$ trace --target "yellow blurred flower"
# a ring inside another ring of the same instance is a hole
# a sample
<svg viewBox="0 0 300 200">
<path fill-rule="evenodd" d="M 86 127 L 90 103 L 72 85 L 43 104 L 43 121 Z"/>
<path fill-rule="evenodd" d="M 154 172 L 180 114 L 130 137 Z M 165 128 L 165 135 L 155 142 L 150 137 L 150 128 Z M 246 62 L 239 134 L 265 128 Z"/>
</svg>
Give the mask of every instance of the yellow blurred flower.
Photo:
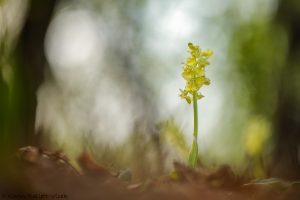
<svg viewBox="0 0 300 200">
<path fill-rule="evenodd" d="M 198 100 L 204 96 L 199 92 L 200 88 L 204 85 L 208 85 L 210 84 L 210 80 L 205 76 L 205 67 L 210 64 L 208 60 L 213 54 L 214 53 L 210 50 L 206 50 L 202 51 L 200 47 L 191 43 L 188 43 L 188 47 L 189 49 L 190 57 L 187 58 L 186 62 L 183 67 L 182 77 L 186 80 L 186 85 L 184 90 L 181 90 L 180 97 L 186 99 L 186 100 L 190 105 L 193 94 L 194 96 L 195 94 Z"/>
<path fill-rule="evenodd" d="M 250 121 L 246 130 L 245 141 L 245 149 L 248 155 L 253 156 L 258 156 L 262 154 L 265 146 L 267 142 L 271 135 L 270 126 L 268 122 L 265 119 L 257 117 L 255 118 L 254 118 Z"/>
</svg>

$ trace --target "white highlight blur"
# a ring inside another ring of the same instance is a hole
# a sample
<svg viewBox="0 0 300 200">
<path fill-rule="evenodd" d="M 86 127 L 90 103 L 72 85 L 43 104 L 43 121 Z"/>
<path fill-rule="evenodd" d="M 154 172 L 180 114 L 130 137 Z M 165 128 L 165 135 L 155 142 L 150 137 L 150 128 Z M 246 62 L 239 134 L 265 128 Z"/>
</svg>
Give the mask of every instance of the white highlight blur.
<svg viewBox="0 0 300 200">
<path fill-rule="evenodd" d="M 80 9 L 75 10 L 64 10 L 58 13 L 52 22 L 47 36 L 46 43 L 46 48 L 47 56 L 53 68 L 74 68 L 82 66 L 86 67 L 90 67 L 91 64 L 99 64 L 99 57 L 101 58 L 103 51 L 103 46 L 101 36 L 96 29 L 98 25 L 94 19 L 95 15 L 94 17 L 88 10 Z"/>
<path fill-rule="evenodd" d="M 105 40 L 105 26 L 99 18 L 88 10 L 78 8 L 74 9 L 68 8 L 59 10 L 49 28 L 46 39 L 46 53 L 55 80 L 50 80 L 41 87 L 38 93 L 38 105 L 36 121 L 36 129 L 40 128 L 53 135 L 54 140 L 60 145 L 67 145 L 73 142 L 78 143 L 83 135 L 88 135 L 93 137 L 97 141 L 108 144 L 118 142 L 123 142 L 132 131 L 133 123 L 135 117 L 133 101 L 133 95 L 123 87 L 124 85 L 118 74 L 111 74 L 110 69 L 110 65 L 106 63 L 104 50 L 106 45 Z M 66 142 L 72 140 L 72 142 Z"/>
</svg>

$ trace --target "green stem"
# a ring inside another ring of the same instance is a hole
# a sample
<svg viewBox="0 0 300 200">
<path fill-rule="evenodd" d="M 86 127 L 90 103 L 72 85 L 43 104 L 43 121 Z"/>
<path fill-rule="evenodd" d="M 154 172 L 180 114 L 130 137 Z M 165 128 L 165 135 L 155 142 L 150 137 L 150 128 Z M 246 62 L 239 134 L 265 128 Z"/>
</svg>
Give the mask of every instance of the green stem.
<svg viewBox="0 0 300 200">
<path fill-rule="evenodd" d="M 194 118 L 194 139 L 198 140 L 197 139 L 198 135 L 198 116 L 197 101 L 197 94 L 193 94 L 193 102 Z"/>
<path fill-rule="evenodd" d="M 197 141 L 198 135 L 198 117 L 197 100 L 197 95 L 195 92 L 193 95 L 193 101 L 194 119 L 194 132 L 193 137 L 194 135 L 192 147 L 190 152 L 188 162 L 189 166 L 195 168 L 198 161 L 198 145 Z"/>
</svg>

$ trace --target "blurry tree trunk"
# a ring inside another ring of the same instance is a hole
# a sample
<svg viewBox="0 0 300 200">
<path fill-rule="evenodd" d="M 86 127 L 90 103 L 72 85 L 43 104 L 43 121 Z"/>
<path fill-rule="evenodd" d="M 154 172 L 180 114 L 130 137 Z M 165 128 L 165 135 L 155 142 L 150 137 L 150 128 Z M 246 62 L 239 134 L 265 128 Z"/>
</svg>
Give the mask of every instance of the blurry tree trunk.
<svg viewBox="0 0 300 200">
<path fill-rule="evenodd" d="M 288 44 L 288 54 L 287 61 L 282 74 L 279 86 L 279 95 L 277 111 L 275 120 L 276 136 L 277 141 L 274 153 L 274 158 L 271 169 L 271 175 L 274 176 L 290 179 L 299 179 L 300 177 L 299 151 L 300 139 L 300 90 L 299 92 L 300 71 L 300 5 L 298 0 L 280 0 L 276 18 L 279 23 L 286 31 L 289 39 Z"/>
<path fill-rule="evenodd" d="M 54 10 L 57 0 L 31 0 L 29 3 L 29 9 L 25 23 L 18 42 L 16 50 L 17 56 L 17 62 L 16 69 L 21 93 L 19 102 L 20 110 L 18 122 L 16 126 L 19 137 L 19 145 L 27 145 L 37 142 L 34 132 L 35 117 L 37 101 L 36 96 L 36 91 L 43 80 L 45 69 L 48 67 L 44 52 L 44 38 Z"/>
</svg>

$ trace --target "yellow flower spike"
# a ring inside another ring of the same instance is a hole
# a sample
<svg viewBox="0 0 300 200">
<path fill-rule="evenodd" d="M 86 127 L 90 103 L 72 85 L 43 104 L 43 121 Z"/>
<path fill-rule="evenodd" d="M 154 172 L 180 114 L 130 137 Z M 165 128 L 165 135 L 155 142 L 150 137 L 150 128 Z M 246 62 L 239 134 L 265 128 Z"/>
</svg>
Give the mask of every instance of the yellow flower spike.
<svg viewBox="0 0 300 200">
<path fill-rule="evenodd" d="M 191 44 L 193 43 L 188 43 L 188 46 L 190 50 L 188 51 L 191 55 L 195 57 L 199 57 L 201 53 L 201 48 L 200 50 L 199 46 Z"/>
<path fill-rule="evenodd" d="M 204 85 L 204 81 L 202 77 L 199 77 L 195 79 L 195 83 L 199 88 L 203 86 Z"/>
<path fill-rule="evenodd" d="M 206 85 L 210 85 L 210 79 L 206 78 L 205 76 L 204 79 L 204 84 Z"/>
<path fill-rule="evenodd" d="M 194 50 L 195 48 L 195 46 L 190 42 L 189 41 L 188 46 L 191 50 Z"/>
<path fill-rule="evenodd" d="M 191 104 L 189 103 L 191 103 L 191 98 L 192 97 L 188 96 L 188 92 L 185 90 L 181 90 L 180 88 L 181 94 L 179 96 L 187 101 L 187 103 Z"/>
<path fill-rule="evenodd" d="M 194 138 L 189 156 L 188 161 L 189 166 L 195 167 L 198 161 L 198 145 L 197 141 L 198 131 L 198 116 L 197 101 L 204 97 L 199 91 L 203 85 L 209 85 L 210 81 L 205 75 L 205 67 L 210 64 L 208 60 L 214 53 L 210 50 L 206 50 L 202 51 L 199 46 L 195 45 L 192 43 L 188 43 L 189 52 L 190 56 L 186 60 L 186 62 L 183 67 L 182 77 L 186 80 L 186 85 L 184 90 L 180 90 L 180 97 L 184 99 L 190 104 L 193 102 L 194 114 Z"/>
<path fill-rule="evenodd" d="M 203 56 L 210 57 L 214 54 L 213 53 L 212 50 L 208 49 L 208 50 L 203 51 Z"/>
<path fill-rule="evenodd" d="M 187 81 L 192 79 L 193 77 L 193 72 L 189 70 L 185 70 L 182 74 L 182 76 L 186 81 L 187 79 Z"/>
<path fill-rule="evenodd" d="M 198 77 L 204 76 L 205 71 L 204 70 L 203 68 L 197 68 L 193 71 L 195 72 L 195 76 Z"/>
<path fill-rule="evenodd" d="M 191 104 L 191 97 L 190 96 L 186 96 L 185 98 L 188 104 Z"/>
<path fill-rule="evenodd" d="M 188 43 L 189 51 L 189 52 L 191 56 L 187 58 L 185 65 L 183 67 L 182 77 L 186 80 L 185 95 L 184 94 L 185 98 L 189 93 L 192 97 L 194 94 L 198 94 L 198 90 L 204 85 L 209 85 L 210 83 L 209 79 L 205 77 L 205 68 L 208 64 L 209 66 L 208 58 L 214 53 L 210 50 L 204 50 L 202 53 L 200 47 L 191 43 Z"/>
<path fill-rule="evenodd" d="M 204 67 L 210 64 L 207 60 L 207 57 L 200 57 L 198 63 L 200 67 Z"/>
<path fill-rule="evenodd" d="M 197 97 L 198 100 L 204 97 L 205 96 L 200 93 L 199 94 L 198 92 Z"/>
<path fill-rule="evenodd" d="M 196 57 L 189 57 L 191 58 L 187 58 L 187 65 L 191 66 L 195 66 L 197 63 Z"/>
</svg>

